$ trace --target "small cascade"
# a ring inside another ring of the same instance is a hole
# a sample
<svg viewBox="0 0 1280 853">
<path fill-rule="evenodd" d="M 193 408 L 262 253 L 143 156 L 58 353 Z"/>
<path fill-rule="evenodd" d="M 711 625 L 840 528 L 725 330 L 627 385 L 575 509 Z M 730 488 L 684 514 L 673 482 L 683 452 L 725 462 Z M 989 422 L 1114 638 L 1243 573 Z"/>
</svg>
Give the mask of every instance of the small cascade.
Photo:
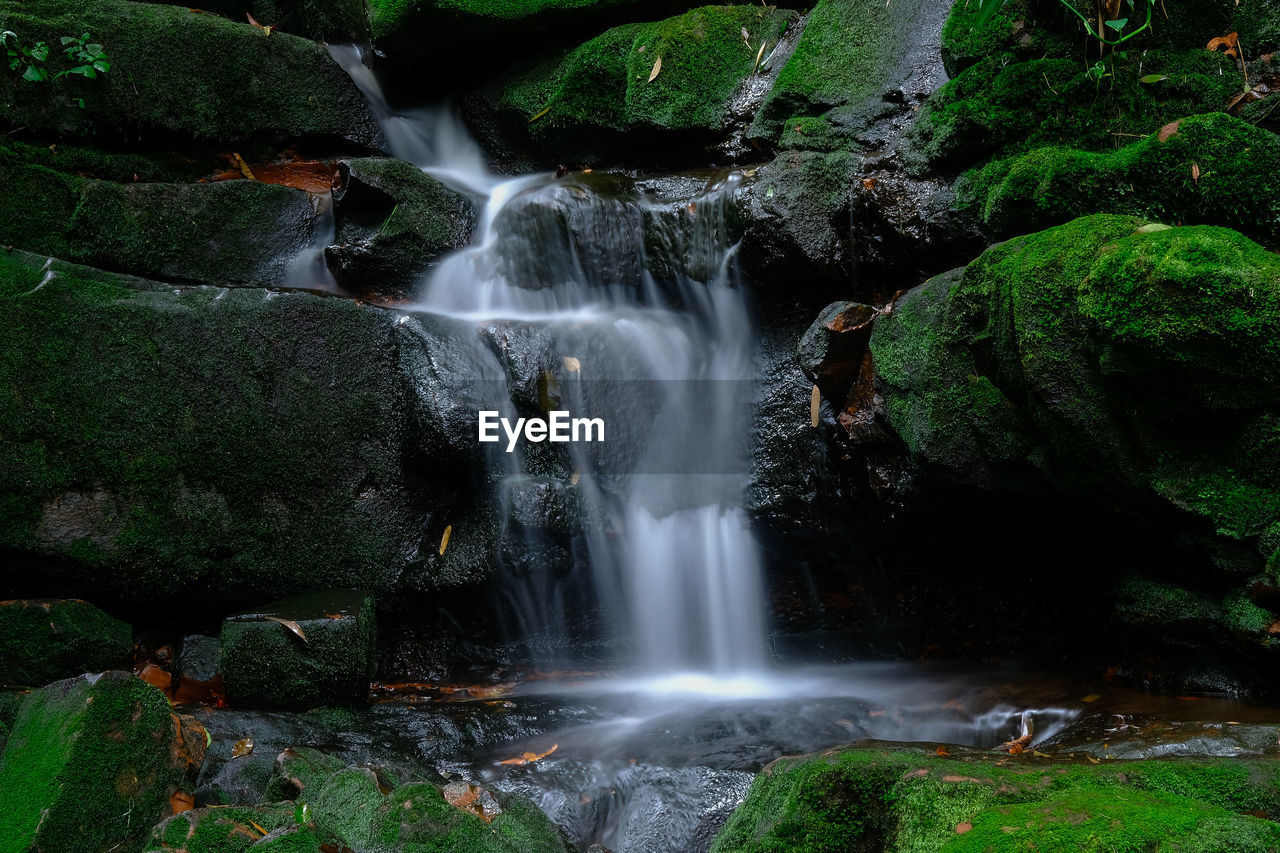
<svg viewBox="0 0 1280 853">
<path fill-rule="evenodd" d="M 419 289 L 416 310 L 487 324 L 536 327 L 566 368 L 557 372 L 562 405 L 578 414 L 605 419 L 606 441 L 600 445 L 572 444 L 554 476 L 570 482 L 591 523 L 579 538 L 578 559 L 585 562 L 606 624 L 618 627 L 617 647 L 634 649 L 632 664 L 657 679 L 685 672 L 709 673 L 721 679 L 765 670 L 764 614 L 758 550 L 741 504 L 747 470 L 754 339 L 743 294 L 738 286 L 729 211 L 740 174 L 724 173 L 675 180 L 677 193 L 662 195 L 651 186 L 619 175 L 532 175 L 502 180 L 486 171 L 483 156 L 454 117 L 444 112 L 394 113 L 354 48 L 330 48 L 373 104 L 393 152 L 454 188 L 485 199 L 471 247 L 443 259 Z M 492 453 L 493 475 L 514 482 L 548 470 L 547 453 L 540 447 L 535 454 Z M 542 589 L 519 597 L 524 626 L 561 624 L 545 610 L 577 598 L 563 591 Z M 563 582 L 583 583 L 583 572 Z"/>
</svg>

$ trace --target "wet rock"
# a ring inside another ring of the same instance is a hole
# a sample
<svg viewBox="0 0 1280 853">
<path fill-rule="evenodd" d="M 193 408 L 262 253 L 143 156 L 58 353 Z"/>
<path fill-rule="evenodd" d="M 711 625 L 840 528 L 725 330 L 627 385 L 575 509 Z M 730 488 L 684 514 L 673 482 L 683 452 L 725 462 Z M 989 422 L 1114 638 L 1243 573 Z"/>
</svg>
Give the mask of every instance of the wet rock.
<svg viewBox="0 0 1280 853">
<path fill-rule="evenodd" d="M 312 200 L 304 191 L 252 181 L 181 184 L 157 183 L 124 184 L 80 178 L 26 163 L 17 152 L 0 147 L 0 179 L 15 190 L 0 206 L 0 243 L 74 262 L 168 281 L 247 285 L 281 284 L 287 280 L 292 258 L 310 243 L 315 216 Z"/>
<path fill-rule="evenodd" d="M 863 849 L 902 851 L 962 838 L 977 849 L 1002 849 L 1013 843 L 1043 849 L 1065 849 L 1085 842 L 1105 847 L 1136 843 L 1149 846 L 1186 845 L 1191 849 L 1266 850 L 1280 839 L 1280 802 L 1269 781 L 1275 772 L 1266 759 L 1218 759 L 1091 762 L 1083 756 L 1077 759 L 995 755 L 948 745 L 946 758 L 937 756 L 935 744 L 895 745 L 867 741 L 813 755 L 784 758 L 769 764 L 755 781 L 745 802 L 734 814 L 711 847 L 713 851 L 753 851 L 775 849 L 795 837 L 847 838 Z"/>
<path fill-rule="evenodd" d="M 310 747 L 291 747 L 280 753 L 275 760 L 275 768 L 266 793 L 267 798 L 273 800 L 309 801 L 317 797 L 327 779 L 347 766 L 342 760 Z"/>
<path fill-rule="evenodd" d="M 147 853 L 205 853 L 211 851 L 234 853 L 251 850 L 257 853 L 268 849 L 317 850 L 320 846 L 287 848 L 275 846 L 266 839 L 279 839 L 286 831 L 314 831 L 309 823 L 299 825 L 295 818 L 295 808 L 291 802 L 267 805 L 243 805 L 193 809 L 171 816 L 154 827 L 146 847 Z"/>
<path fill-rule="evenodd" d="M 576 533 L 582 529 L 582 511 L 580 495 L 576 487 L 560 479 L 543 477 L 512 477 L 505 481 L 506 500 L 510 508 L 509 520 L 524 528 L 564 535 Z"/>
<path fill-rule="evenodd" d="M 7 124 L 49 134 L 93 135 L 113 140 L 157 131 L 228 142 L 263 138 L 339 138 L 359 146 L 377 146 L 381 135 L 364 99 L 349 78 L 318 43 L 282 33 L 267 36 L 245 21 L 234 22 L 217 15 L 189 13 L 188 8 L 123 0 L 104 0 L 89 6 L 61 0 L 9 0 L 0 7 L 7 24 L 28 45 L 41 40 L 56 46 L 62 36 L 87 32 L 104 47 L 113 68 L 93 81 L 72 74 L 36 87 L 16 74 L 0 78 L 0 97 Z M 72 99 L 82 99 L 85 105 L 79 109 Z"/>
<path fill-rule="evenodd" d="M 456 496 L 456 468 L 475 441 L 475 404 L 462 393 L 464 360 L 449 355 L 459 347 L 446 335 L 422 336 L 421 326 L 396 313 L 349 300 L 292 292 L 169 286 L 47 260 L 16 251 L 0 255 L 0 333 L 8 343 L 0 359 L 0 408 L 0 483 L 7 497 L 0 546 L 14 554 L 45 557 L 34 565 L 70 587 L 155 600 L 194 588 L 223 601 L 278 592 L 360 585 L 388 589 L 432 542 L 423 544 L 424 519 Z M 415 574 L 415 583 L 427 589 L 441 577 L 428 565 Z M 443 482 L 439 489 L 419 487 L 424 478 Z"/>
<path fill-rule="evenodd" d="M 841 400 L 862 370 L 871 334 L 872 323 L 877 313 L 875 308 L 861 303 L 844 301 L 833 303 L 825 308 L 800 340 L 797 353 L 800 368 L 828 399 Z"/>
<path fill-rule="evenodd" d="M 728 137 L 733 119 L 729 105 L 740 86 L 751 76 L 761 41 L 773 43 L 798 19 L 794 12 L 769 10 L 766 14 L 743 7 L 704 7 L 667 20 L 618 26 L 569 51 L 553 50 L 521 71 L 479 91 L 463 105 L 467 119 L 491 150 L 508 150 L 546 164 L 612 162 L 624 157 L 656 162 L 670 156 L 676 142 L 685 150 L 714 146 Z M 663 61 L 657 75 L 650 80 L 659 57 Z"/>
<path fill-rule="evenodd" d="M 205 635 L 190 635 L 183 638 L 177 660 L 177 672 L 181 678 L 197 682 L 212 682 L 222 671 L 222 652 L 219 638 Z"/>
<path fill-rule="evenodd" d="M 365 703 L 376 663 L 376 637 L 373 599 L 365 594 L 349 591 L 335 591 L 298 596 L 273 603 L 268 607 L 231 616 L 224 620 L 221 637 L 224 679 L 229 701 L 244 707 L 277 709 Z"/>
<path fill-rule="evenodd" d="M 129 625 L 108 615 L 90 603 L 78 600 L 47 599 L 0 601 L 0 684 L 38 686 L 83 672 L 94 672 L 130 665 L 132 656 L 132 632 Z"/>
<path fill-rule="evenodd" d="M 1078 721 L 1056 736 L 1038 745 L 1037 749 L 1049 754 L 1087 755 L 1097 759 L 1116 759 L 1133 760 L 1212 757 L 1221 758 L 1275 756 L 1280 753 L 1280 726 L 1231 722 L 1171 721 L 1140 715 L 1098 714 Z"/>
<path fill-rule="evenodd" d="M 151 824 L 160 818 L 182 779 L 190 757 L 197 760 L 204 747 L 204 736 L 183 738 L 165 695 L 126 672 L 114 671 L 57 682 L 29 695 L 22 706 L 0 761 L 0 834 L 10 849 L 81 850 L 138 849 Z"/>
<path fill-rule="evenodd" d="M 336 242 L 325 250 L 326 263 L 340 285 L 351 291 L 406 296 L 422 281 L 424 273 L 441 254 L 468 245 L 476 216 L 472 202 L 410 164 L 396 159 L 365 158 L 341 161 L 342 187 L 334 192 L 337 219 Z"/>
</svg>

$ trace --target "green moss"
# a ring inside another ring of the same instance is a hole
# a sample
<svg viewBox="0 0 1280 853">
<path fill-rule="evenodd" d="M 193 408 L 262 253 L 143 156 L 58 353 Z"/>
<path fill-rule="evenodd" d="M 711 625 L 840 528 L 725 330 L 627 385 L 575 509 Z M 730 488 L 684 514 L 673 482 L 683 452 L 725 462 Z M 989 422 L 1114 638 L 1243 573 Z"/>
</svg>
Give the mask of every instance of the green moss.
<svg viewBox="0 0 1280 853">
<path fill-rule="evenodd" d="M 344 586 L 356 582 L 385 588 L 404 562 L 403 533 L 417 516 L 402 502 L 382 501 L 376 514 L 359 509 L 368 494 L 400 495 L 403 457 L 414 445 L 410 397 L 400 372 L 393 314 L 348 301 L 305 294 L 207 288 L 177 289 L 54 262 L 16 252 L 0 254 L 0 335 L 7 343 L 0 357 L 0 548 L 82 559 L 50 565 L 67 579 L 87 578 L 111 593 L 155 598 L 197 585 L 222 596 Z M 96 547 L 74 548 L 85 537 Z"/>
<path fill-rule="evenodd" d="M 436 787 L 423 783 L 415 783 L 398 788 L 389 795 L 381 820 L 378 839 L 406 853 L 567 853 L 571 848 L 556 827 L 532 803 L 517 797 L 501 798 L 501 812 L 488 823 L 472 812 L 451 806 Z"/>
<path fill-rule="evenodd" d="M 104 45 L 113 62 L 111 72 L 93 81 L 74 76 L 36 86 L 13 74 L 0 75 L 0 104 L 6 124 L 39 133 L 99 135 L 114 139 L 160 130 L 201 138 L 235 141 L 263 137 L 339 137 L 365 145 L 377 139 L 377 129 L 366 103 L 354 85 L 318 43 L 280 33 L 267 36 L 244 21 L 234 22 L 213 14 L 194 14 L 185 7 L 113 0 L 85 4 L 62 0 L 5 0 L 0 3 L 0 24 L 31 42 L 43 40 L 56 45 L 62 36 L 88 31 Z M 75 97 L 86 100 L 83 110 L 73 105 Z"/>
<path fill-rule="evenodd" d="M 961 204 L 974 207 L 987 226 L 997 233 L 1012 233 L 1060 223 L 1086 213 L 1099 212 L 1146 216 L 1173 223 L 1226 225 L 1268 240 L 1280 236 L 1280 136 L 1223 113 L 1214 113 L 1181 119 L 1141 140 L 1111 152 L 1093 153 L 1071 148 L 1045 148 L 993 162 L 969 177 L 959 190 Z"/>
<path fill-rule="evenodd" d="M 556 152 L 560 157 L 589 158 L 624 143 L 624 135 L 682 135 L 709 140 L 726 128 L 729 100 L 741 82 L 751 73 L 760 41 L 775 41 L 796 15 L 748 6 L 706 6 L 663 21 L 618 26 L 568 52 L 550 56 L 490 93 L 496 112 L 512 133 L 527 135 L 533 144 Z M 653 81 L 648 80 L 659 57 L 663 65 Z M 742 29 L 747 30 L 750 47 L 742 40 Z"/>
<path fill-rule="evenodd" d="M 168 701 L 161 692 L 124 672 L 109 672 L 93 678 L 83 677 L 57 683 L 29 695 L 23 704 L 0 762 L 0 852 L 17 853 L 31 849 L 93 851 L 137 849 L 150 826 L 160 817 L 182 776 L 183 762 L 170 753 L 175 731 Z"/>
<path fill-rule="evenodd" d="M 766 851 L 885 851 L 889 853 L 1021 849 L 1149 850 L 1166 843 L 1196 845 L 1176 848 L 1208 851 L 1225 838 L 1238 846 L 1220 848 L 1264 852 L 1280 835 L 1280 825 L 1238 813 L 1255 809 L 1274 817 L 1276 771 L 1268 762 L 1235 760 L 1108 762 L 1102 765 L 1001 757 L 972 752 L 946 760 L 909 747 L 893 749 L 871 745 L 778 761 L 766 768 L 713 844 L 715 853 Z"/>
<path fill-rule="evenodd" d="M 0 602 L 0 684 L 38 686 L 84 672 L 93 672 L 127 666 L 131 663 L 132 633 L 128 624 L 109 616 L 96 607 L 84 601 L 43 599 Z"/>
<path fill-rule="evenodd" d="M 263 829 L 268 833 L 294 826 L 294 808 L 291 804 L 213 807 L 190 810 L 168 818 L 153 829 L 146 853 L 242 853 L 251 849 L 257 851 L 262 846 L 257 843 L 263 836 Z M 310 848 L 300 848 L 308 853 L 316 853 L 320 845 L 313 843 Z M 274 850 L 287 851 L 289 847 L 269 847 Z"/>
<path fill-rule="evenodd" d="M 279 32 L 335 43 L 366 43 L 370 36 L 369 8 L 367 0 L 206 0 L 202 7 L 205 11 L 219 14 L 238 22 L 246 20 L 246 15 L 250 14 L 263 25 L 272 26 Z M 162 0 L 141 0 L 145 2 L 162 2 Z"/>
</svg>

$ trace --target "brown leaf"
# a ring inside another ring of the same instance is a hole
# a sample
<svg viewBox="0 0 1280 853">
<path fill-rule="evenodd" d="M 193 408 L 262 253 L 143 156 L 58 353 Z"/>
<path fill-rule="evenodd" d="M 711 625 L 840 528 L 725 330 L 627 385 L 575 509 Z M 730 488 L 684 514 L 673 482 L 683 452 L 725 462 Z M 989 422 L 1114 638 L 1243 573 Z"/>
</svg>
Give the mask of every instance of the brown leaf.
<svg viewBox="0 0 1280 853">
<path fill-rule="evenodd" d="M 661 71 L 662 65 L 662 57 L 658 56 L 653 66 L 650 74 L 648 78 L 648 82 L 652 82 L 657 77 Z"/>
<path fill-rule="evenodd" d="M 820 415 L 821 393 L 819 388 L 815 385 L 811 391 L 810 410 L 811 427 L 818 427 L 820 420 Z"/>
<path fill-rule="evenodd" d="M 253 821 L 248 822 L 259 832 L 264 836 L 268 834 L 268 830 L 267 830 L 260 825 Z"/>
<path fill-rule="evenodd" d="M 524 752 L 521 756 L 514 758 L 497 762 L 502 765 L 513 765 L 518 766 L 535 762 L 555 752 L 558 748 L 558 744 L 554 744 L 551 748 L 542 753 Z"/>
<path fill-rule="evenodd" d="M 309 642 L 299 624 L 295 621 L 273 616 L 266 616 L 265 619 L 280 624 L 305 642 Z"/>
<path fill-rule="evenodd" d="M 171 691 L 173 679 L 171 674 L 160 667 L 153 664 L 147 664 L 138 674 L 138 678 L 154 687 L 167 692 Z"/>
<path fill-rule="evenodd" d="M 234 742 L 231 758 L 237 758 L 246 756 L 252 753 L 254 749 L 254 744 L 251 738 L 246 737 Z"/>
<path fill-rule="evenodd" d="M 340 620 L 344 617 L 342 613 L 325 613 L 326 618 L 333 620 Z"/>
<path fill-rule="evenodd" d="M 762 42 L 756 55 L 751 74 L 756 74 L 761 62 L 762 58 L 767 42 L 763 41 Z"/>
<path fill-rule="evenodd" d="M 955 831 L 958 834 L 965 834 L 973 829 L 972 823 L 966 821 L 961 823 L 956 826 Z"/>
<path fill-rule="evenodd" d="M 257 179 L 245 160 L 237 153 L 233 153 L 233 156 L 243 177 L 248 180 L 253 181 L 257 180 Z"/>
<path fill-rule="evenodd" d="M 170 798 L 170 807 L 172 814 L 179 814 L 194 808 L 194 797 L 190 794 L 176 790 Z"/>
<path fill-rule="evenodd" d="M 950 754 L 947 750 L 944 745 L 939 745 L 936 749 L 936 755 L 945 757 L 946 756 L 950 756 Z"/>
<path fill-rule="evenodd" d="M 1191 174 L 1194 182 L 1198 182 L 1201 174 L 1200 167 L 1194 161 L 1191 165 Z"/>
<path fill-rule="evenodd" d="M 448 546 L 451 537 L 452 529 L 452 525 L 447 525 L 443 532 L 438 553 L 441 557 L 445 552 Z"/>
<path fill-rule="evenodd" d="M 581 361 L 577 357 L 565 356 L 562 359 L 563 367 L 569 372 L 581 372 Z"/>
</svg>

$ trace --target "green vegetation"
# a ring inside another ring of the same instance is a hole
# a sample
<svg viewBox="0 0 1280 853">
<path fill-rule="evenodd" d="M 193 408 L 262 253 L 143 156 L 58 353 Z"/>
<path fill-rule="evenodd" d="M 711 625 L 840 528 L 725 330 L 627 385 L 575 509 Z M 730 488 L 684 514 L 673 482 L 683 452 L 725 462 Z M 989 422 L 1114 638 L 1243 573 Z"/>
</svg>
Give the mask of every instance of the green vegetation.
<svg viewBox="0 0 1280 853">
<path fill-rule="evenodd" d="M 168 701 L 162 693 L 125 672 L 109 672 L 102 675 L 61 681 L 29 695 L 22 705 L 0 763 L 0 852 L 19 853 L 29 850 L 83 850 L 136 849 L 153 823 L 160 817 L 181 778 L 185 763 L 172 749 L 175 728 Z"/>
<path fill-rule="evenodd" d="M 87 602 L 76 600 L 37 599 L 0 602 L 0 684 L 38 686 L 77 674 L 130 666 L 132 651 L 132 632 L 129 624 L 113 618 Z"/>
<path fill-rule="evenodd" d="M 766 767 L 754 782 L 745 803 L 736 811 L 711 847 L 717 853 L 876 851 L 921 853 L 1015 849 L 1084 849 L 1142 853 L 1157 845 L 1190 851 L 1265 851 L 1280 842 L 1280 825 L 1243 812 L 1280 816 L 1277 771 L 1269 761 L 1236 759 L 1109 761 L 1097 766 L 1078 761 L 1011 757 L 965 751 L 961 756 L 941 758 L 910 747 L 886 748 L 872 745 L 780 760 Z"/>
<path fill-rule="evenodd" d="M 1000 235 L 1058 224 L 1090 212 L 1130 214 L 1181 224 L 1215 224 L 1233 227 L 1264 240 L 1280 238 L 1280 136 L 1221 112 L 1180 119 L 1139 141 L 1113 151 L 1097 153 L 1053 146 L 996 161 L 969 175 L 958 191 L 961 204 L 975 208 L 984 224 Z"/>
</svg>

